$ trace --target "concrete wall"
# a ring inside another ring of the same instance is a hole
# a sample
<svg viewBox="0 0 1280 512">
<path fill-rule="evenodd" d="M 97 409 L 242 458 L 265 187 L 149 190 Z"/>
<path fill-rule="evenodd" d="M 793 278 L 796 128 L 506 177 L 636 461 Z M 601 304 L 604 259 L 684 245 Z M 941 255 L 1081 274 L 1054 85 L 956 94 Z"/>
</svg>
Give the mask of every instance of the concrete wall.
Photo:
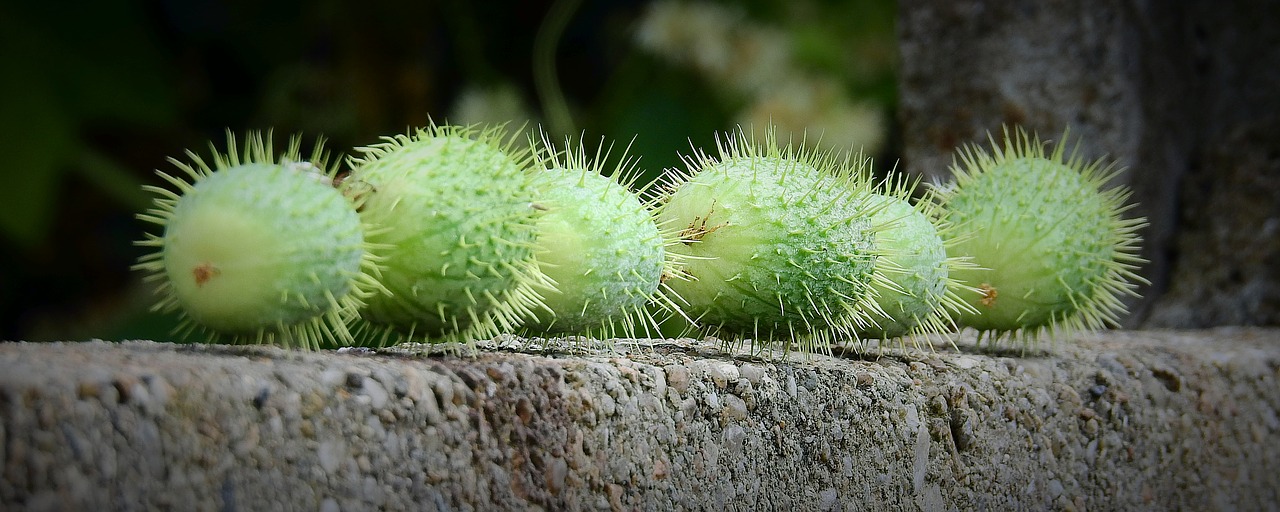
<svg viewBox="0 0 1280 512">
<path fill-rule="evenodd" d="M 1280 490 L 1280 332 L 1273 330 L 1218 330 L 1198 332 L 1115 332 L 1071 338 L 1031 351 L 948 350 L 907 356 L 891 350 L 879 357 L 794 356 L 785 361 L 728 355 L 708 347 L 677 344 L 573 355 L 495 351 L 472 358 L 414 356 L 395 350 L 377 354 L 303 353 L 274 349 L 137 343 L 0 344 L 0 508 L 31 510 L 191 509 L 196 510 L 356 510 L 376 508 L 427 510 L 919 510 L 970 509 L 1163 510 L 1275 509 Z"/>
</svg>

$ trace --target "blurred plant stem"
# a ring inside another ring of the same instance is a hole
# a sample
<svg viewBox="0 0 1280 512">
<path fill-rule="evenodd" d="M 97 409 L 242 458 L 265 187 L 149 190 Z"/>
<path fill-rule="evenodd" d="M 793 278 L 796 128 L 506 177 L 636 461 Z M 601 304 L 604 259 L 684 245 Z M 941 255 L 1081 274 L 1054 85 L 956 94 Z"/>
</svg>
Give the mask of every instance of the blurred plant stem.
<svg viewBox="0 0 1280 512">
<path fill-rule="evenodd" d="M 532 60 L 535 85 L 549 129 L 552 133 L 558 136 L 570 134 L 575 131 L 574 121 L 559 82 L 556 64 L 556 50 L 560 39 L 573 15 L 581 4 L 581 0 L 557 0 L 551 7 L 534 39 Z"/>
</svg>

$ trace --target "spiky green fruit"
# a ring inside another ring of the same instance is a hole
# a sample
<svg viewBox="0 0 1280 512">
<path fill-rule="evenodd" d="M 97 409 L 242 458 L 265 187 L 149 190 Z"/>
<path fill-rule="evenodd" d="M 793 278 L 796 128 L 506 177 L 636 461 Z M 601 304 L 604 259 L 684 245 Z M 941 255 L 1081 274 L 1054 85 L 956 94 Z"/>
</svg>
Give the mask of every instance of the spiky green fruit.
<svg viewBox="0 0 1280 512">
<path fill-rule="evenodd" d="M 159 283 L 158 290 L 162 297 L 157 310 L 182 312 L 186 332 L 200 326 L 215 336 L 227 333 L 236 342 L 277 344 L 312 348 L 352 342 L 347 326 L 362 298 L 373 287 L 374 257 L 365 241 L 362 224 L 351 203 L 332 186 L 334 173 L 325 169 L 325 156 L 319 143 L 309 161 L 300 161 L 296 137 L 278 161 L 274 157 L 269 135 L 265 139 L 255 134 L 247 135 L 244 154 L 237 155 L 234 137 L 228 134 L 228 151 L 222 155 L 214 148 L 214 164 L 212 168 L 193 152 L 187 152 L 193 163 L 169 160 L 187 175 L 185 179 L 156 171 L 177 190 L 148 186 L 147 190 L 157 194 L 156 206 L 138 217 L 164 228 L 162 235 L 149 234 L 139 245 L 156 248 L 134 267 L 149 273 L 147 280 Z"/>
<path fill-rule="evenodd" d="M 538 220 L 538 262 L 544 273 L 555 282 L 557 290 L 544 293 L 545 310 L 538 312 L 538 318 L 527 324 L 528 332 L 535 334 L 581 335 L 606 338 L 656 335 L 658 325 L 645 306 L 654 301 L 672 311 L 675 305 L 661 293 L 662 277 L 672 272 L 673 259 L 664 246 L 675 241 L 673 232 L 665 235 L 656 224 L 650 209 L 629 187 L 630 168 L 626 157 L 608 178 L 601 174 L 600 162 L 609 156 L 597 154 L 594 161 L 588 161 L 581 145 L 573 153 L 558 153 L 544 140 L 541 167 L 549 167 L 538 174 L 544 190 L 538 205 L 546 211 Z"/>
<path fill-rule="evenodd" d="M 992 143 L 991 155 L 974 145 L 960 151 L 960 163 L 954 166 L 955 183 L 939 192 L 939 200 L 948 221 L 969 233 L 951 248 L 952 254 L 970 258 L 976 267 L 956 272 L 955 277 L 980 290 L 965 297 L 974 310 L 958 314 L 957 321 L 997 339 L 1007 334 L 1028 337 L 1064 329 L 1093 329 L 1116 324 L 1126 309 L 1120 297 L 1135 296 L 1137 283 L 1146 281 L 1134 272 L 1143 261 L 1137 254 L 1141 243 L 1136 231 L 1145 225 L 1143 218 L 1124 219 L 1129 192 L 1122 187 L 1101 190 L 1114 171 L 1101 160 L 1086 164 L 1075 150 L 1066 158 L 1062 142 L 1048 155 L 1039 139 L 1019 128 L 1013 136 L 1006 130 L 1003 144 Z"/>
<path fill-rule="evenodd" d="M 780 340 L 787 346 L 811 351 L 825 342 L 849 333 L 867 320 L 865 310 L 872 305 L 868 290 L 877 277 L 874 229 L 869 217 L 875 206 L 870 199 L 872 186 L 865 173 L 866 160 L 858 158 L 854 167 L 838 165 L 832 158 L 806 155 L 789 148 L 779 149 L 771 134 L 760 146 L 740 131 L 720 146 L 718 160 L 701 155 L 688 159 L 691 173 L 668 192 L 659 219 L 681 229 L 685 262 L 680 269 L 685 279 L 671 279 L 668 285 L 686 301 L 690 316 L 724 334 L 761 341 Z"/>
<path fill-rule="evenodd" d="M 948 257 L 938 221 L 924 208 L 925 202 L 912 203 L 909 199 L 911 187 L 891 184 L 885 194 L 872 194 L 872 201 L 883 205 L 871 214 L 871 222 L 876 227 L 875 242 L 878 251 L 884 254 L 877 262 L 887 280 L 872 283 L 876 306 L 870 314 L 871 324 L 859 329 L 861 336 L 885 339 L 950 331 L 946 306 L 959 307 L 953 297 L 956 284 L 950 277 L 950 269 L 957 263 Z"/>
<path fill-rule="evenodd" d="M 372 296 L 362 316 L 370 322 L 367 335 L 380 344 L 395 340 L 466 341 L 512 331 L 541 304 L 536 288 L 546 281 L 534 260 L 537 188 L 530 173 L 526 172 L 527 152 L 516 152 L 499 139 L 500 126 L 481 130 L 467 127 L 434 125 L 358 150 L 363 156 L 351 159 L 352 173 L 341 183 L 344 193 L 358 200 L 361 217 L 374 228 L 369 240 L 387 247 L 381 281 L 391 293 Z"/>
</svg>

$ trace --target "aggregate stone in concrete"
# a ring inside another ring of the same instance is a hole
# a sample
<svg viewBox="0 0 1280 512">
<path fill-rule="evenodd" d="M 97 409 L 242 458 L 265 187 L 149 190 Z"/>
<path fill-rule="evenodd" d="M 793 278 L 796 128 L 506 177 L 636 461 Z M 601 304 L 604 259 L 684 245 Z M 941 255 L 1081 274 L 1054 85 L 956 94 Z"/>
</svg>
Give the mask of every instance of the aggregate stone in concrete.
<svg viewBox="0 0 1280 512">
<path fill-rule="evenodd" d="M 274 348 L 103 342 L 0 345 L 0 508 L 30 510 L 400 510 L 1045 510 L 1275 510 L 1280 486 L 1280 330 L 1220 329 L 1207 331 L 1119 331 L 1078 335 L 1033 347 L 976 348 L 962 336 L 958 348 L 769 358 L 721 351 L 714 344 L 689 340 L 619 342 L 612 350 L 515 350 L 517 339 L 497 339 L 475 357 L 426 355 L 405 347 L 378 351 L 300 352 Z"/>
</svg>

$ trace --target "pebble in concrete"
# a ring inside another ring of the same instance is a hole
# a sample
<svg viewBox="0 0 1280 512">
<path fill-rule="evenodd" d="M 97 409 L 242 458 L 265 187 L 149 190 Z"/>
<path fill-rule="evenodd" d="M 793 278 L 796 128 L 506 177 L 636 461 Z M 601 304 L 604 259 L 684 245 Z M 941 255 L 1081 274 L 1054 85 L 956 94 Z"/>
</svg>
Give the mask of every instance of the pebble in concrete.
<svg viewBox="0 0 1280 512">
<path fill-rule="evenodd" d="M 932 354 L 889 353 L 876 357 L 799 356 L 767 361 L 722 353 L 713 346 L 666 344 L 654 348 L 568 355 L 486 351 L 474 358 L 417 355 L 408 351 L 303 353 L 271 348 L 189 346 L 149 343 L 0 344 L 0 505 L 30 510 L 105 508 L 273 509 L 342 510 L 376 508 L 434 510 L 521 509 L 965 509 L 1264 508 L 1280 500 L 1280 447 L 1270 441 L 1280 434 L 1280 332 L 1227 330 L 1198 332 L 1113 332 L 1062 341 L 1055 347 L 1025 355 L 942 347 Z"/>
</svg>

